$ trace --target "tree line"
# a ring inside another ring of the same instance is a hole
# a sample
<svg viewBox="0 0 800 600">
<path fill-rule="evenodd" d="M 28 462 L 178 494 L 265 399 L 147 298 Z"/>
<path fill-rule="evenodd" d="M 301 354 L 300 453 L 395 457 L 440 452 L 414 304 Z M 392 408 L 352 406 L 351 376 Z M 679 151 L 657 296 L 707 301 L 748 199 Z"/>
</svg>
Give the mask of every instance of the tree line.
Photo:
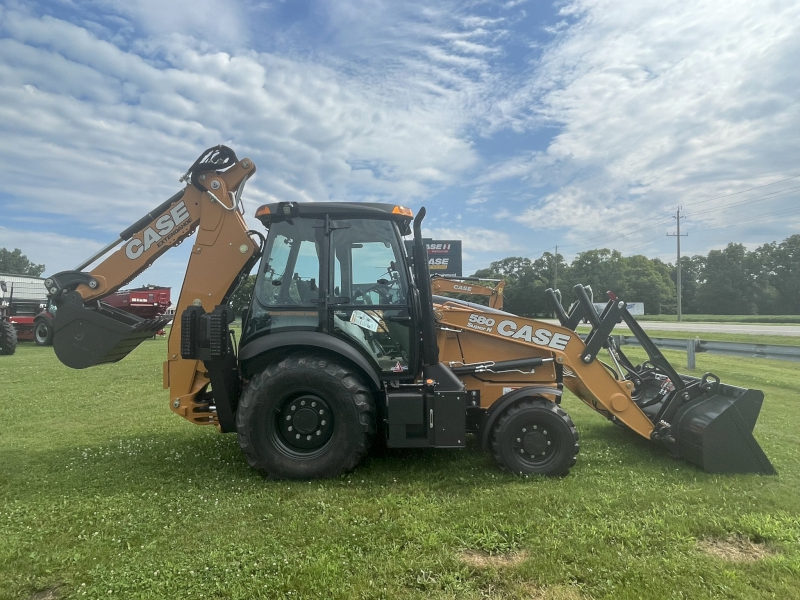
<svg viewBox="0 0 800 600">
<path fill-rule="evenodd" d="M 611 290 L 627 302 L 644 302 L 646 314 L 675 314 L 677 310 L 676 293 L 677 270 L 675 265 L 640 255 L 625 257 L 618 251 L 603 248 L 580 253 L 568 265 L 562 255 L 546 252 L 537 260 L 521 257 L 507 257 L 475 272 L 472 276 L 505 280 L 505 309 L 521 316 L 548 316 L 552 313 L 545 299 L 546 288 L 561 288 L 565 305 L 575 300 L 571 289 L 578 283 L 591 286 L 596 303 L 606 301 L 605 291 Z M 749 251 L 741 244 L 731 243 L 721 250 L 712 250 L 706 255 L 685 256 L 681 258 L 682 286 L 682 311 L 688 314 L 800 315 L 800 234 L 795 234 L 778 243 L 772 242 Z M 46 266 L 32 263 L 19 249 L 0 248 L 0 272 L 40 276 Z M 238 313 L 249 303 L 255 276 L 249 276 L 231 298 Z"/>
<path fill-rule="evenodd" d="M 34 264 L 24 255 L 20 249 L 9 250 L 4 247 L 0 249 L 0 273 L 4 273 L 18 275 L 25 275 L 38 277 L 45 271 L 45 264 Z"/>
<path fill-rule="evenodd" d="M 618 251 L 603 248 L 579 253 L 569 265 L 562 255 L 546 252 L 537 260 L 520 257 L 510 257 L 491 263 L 489 267 L 476 271 L 472 276 L 505 280 L 505 310 L 524 316 L 548 316 L 552 313 L 545 299 L 545 289 L 552 287 L 561 289 L 565 306 L 575 300 L 572 289 L 578 283 L 592 286 L 595 302 L 605 302 L 608 289 L 627 302 L 643 302 L 646 314 L 673 314 L 677 312 L 676 291 L 677 269 L 675 265 L 640 255 L 625 257 Z M 681 257 L 682 312 L 688 314 L 728 314 L 753 315 L 800 314 L 800 235 L 795 234 L 778 243 L 767 243 L 750 252 L 741 244 L 731 243 L 721 250 L 711 250 L 706 256 L 698 255 Z"/>
</svg>

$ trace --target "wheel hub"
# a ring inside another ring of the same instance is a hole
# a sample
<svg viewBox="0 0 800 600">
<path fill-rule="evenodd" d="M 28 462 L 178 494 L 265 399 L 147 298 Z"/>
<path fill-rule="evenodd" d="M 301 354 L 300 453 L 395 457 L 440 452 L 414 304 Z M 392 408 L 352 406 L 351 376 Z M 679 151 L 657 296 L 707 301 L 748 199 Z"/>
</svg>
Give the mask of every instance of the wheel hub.
<svg viewBox="0 0 800 600">
<path fill-rule="evenodd" d="M 548 431 L 547 426 L 539 422 L 533 423 L 529 422 L 524 425 L 520 426 L 513 437 L 514 441 L 512 445 L 514 453 L 518 455 L 520 459 L 528 463 L 535 464 L 540 464 L 549 460 L 554 453 L 557 445 L 556 438 L 553 431 Z"/>
<path fill-rule="evenodd" d="M 548 441 L 547 436 L 538 431 L 525 433 L 522 443 L 523 448 L 527 454 L 539 456 L 548 449 Z"/>
<path fill-rule="evenodd" d="M 290 399 L 284 402 L 277 415 L 280 434 L 286 444 L 296 450 L 307 451 L 315 450 L 325 445 L 331 438 L 333 431 L 333 417 L 330 407 L 325 400 L 315 395 L 307 394 Z"/>
<path fill-rule="evenodd" d="M 315 431 L 320 421 L 319 414 L 309 407 L 304 407 L 296 411 L 292 419 L 292 423 L 296 431 L 301 434 L 307 434 Z"/>
</svg>

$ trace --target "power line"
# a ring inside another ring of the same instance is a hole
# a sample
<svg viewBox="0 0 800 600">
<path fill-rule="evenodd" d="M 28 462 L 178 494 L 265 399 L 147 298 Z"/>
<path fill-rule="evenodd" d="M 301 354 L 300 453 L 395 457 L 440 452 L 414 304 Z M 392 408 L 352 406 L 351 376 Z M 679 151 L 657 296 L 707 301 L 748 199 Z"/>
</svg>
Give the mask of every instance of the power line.
<svg viewBox="0 0 800 600">
<path fill-rule="evenodd" d="M 691 217 L 734 207 L 741 206 L 797 193 L 800 189 L 800 185 L 777 192 L 774 192 L 742 201 L 727 204 L 717 207 L 701 210 L 690 214 Z M 670 220 L 673 216 L 663 218 L 648 226 L 635 229 L 625 233 L 615 234 L 605 237 L 592 240 L 587 240 L 583 243 L 579 244 L 578 243 L 563 245 L 562 248 L 573 248 L 577 246 L 584 248 L 588 248 L 593 244 L 619 239 L 650 229 Z M 647 241 L 629 248 L 626 252 L 650 243 L 651 239 Z M 747 219 L 748 222 L 752 222 L 752 219 Z"/>
<path fill-rule="evenodd" d="M 569 244 L 560 245 L 562 249 L 567 248 L 589 248 L 596 244 L 601 244 L 609 241 L 626 237 L 635 233 L 638 233 L 657 226 L 662 223 L 669 221 L 672 217 L 671 216 L 665 217 L 646 227 L 638 227 L 627 232 L 610 234 L 608 235 Z M 541 251 L 546 251 L 547 249 Z"/>
<path fill-rule="evenodd" d="M 800 190 L 800 186 L 796 186 L 779 192 L 775 192 L 754 198 L 737 202 L 722 205 L 718 207 L 704 209 L 691 214 L 693 216 L 730 208 L 767 200 L 768 200 L 795 193 Z"/>
<path fill-rule="evenodd" d="M 753 187 L 745 190 L 712 198 L 698 201 L 690 203 L 683 203 L 682 206 L 690 206 L 706 202 L 708 202 L 733 196 L 759 189 L 794 179 L 800 177 L 800 175 L 796 175 L 770 183 L 759 186 Z"/>
<path fill-rule="evenodd" d="M 560 248 L 579 249 L 591 249 L 598 244 L 603 244 L 609 241 L 621 239 L 636 233 L 640 233 L 675 218 L 671 214 L 645 227 L 634 225 L 632 230 L 625 232 L 613 234 L 570 244 L 564 244 Z M 793 194 L 800 190 L 800 185 L 742 201 L 705 209 L 690 214 L 692 217 L 734 207 L 740 206 Z M 726 198 L 791 180 L 800 178 L 800 174 L 769 183 L 733 193 L 689 203 L 685 203 L 681 206 L 691 206 Z M 649 244 L 651 240 L 630 247 L 625 252 Z M 540 255 L 549 250 L 545 248 L 529 255 Z M 716 227 L 697 230 L 702 231 L 708 229 L 716 229 Z M 747 222 L 753 222 L 749 218 Z M 642 221 L 641 224 L 648 222 Z"/>
<path fill-rule="evenodd" d="M 800 214 L 800 207 L 793 207 L 793 208 L 760 215 L 755 217 L 743 219 L 738 221 L 731 222 L 721 225 L 696 229 L 696 231 L 705 231 L 724 228 L 744 224 L 757 223 L 768 219 L 777 216 L 796 214 Z"/>
</svg>

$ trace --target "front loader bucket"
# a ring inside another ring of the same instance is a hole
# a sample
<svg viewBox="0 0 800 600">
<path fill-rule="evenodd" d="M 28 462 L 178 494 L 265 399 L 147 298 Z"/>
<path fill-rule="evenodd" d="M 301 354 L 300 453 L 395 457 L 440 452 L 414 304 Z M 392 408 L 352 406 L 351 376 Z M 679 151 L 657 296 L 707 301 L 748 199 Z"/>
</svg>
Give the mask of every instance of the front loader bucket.
<svg viewBox="0 0 800 600">
<path fill-rule="evenodd" d="M 119 361 L 126 356 L 143 341 L 154 336 L 169 320 L 168 316 L 146 320 L 101 302 L 95 302 L 90 306 L 84 306 L 80 296 L 73 292 L 59 303 L 53 323 L 54 334 L 53 345 L 56 355 L 63 364 L 75 369 L 83 369 L 94 365 Z"/>
<path fill-rule="evenodd" d="M 679 374 L 628 310 L 625 302 L 619 300 L 615 294 L 608 292 L 609 300 L 601 314 L 597 312 L 584 286 L 578 284 L 573 289 L 578 300 L 567 314 L 560 302 L 560 295 L 551 289 L 546 290 L 547 297 L 562 326 L 575 331 L 580 321 L 585 318 L 592 324 L 592 330 L 585 338 L 585 347 L 580 357 L 583 364 L 591 364 L 602 349 L 607 349 L 621 376 L 635 384 L 633 400 L 652 426 L 652 430 L 635 429 L 639 434 L 665 443 L 673 456 L 682 458 L 711 473 L 743 473 L 772 474 L 776 471 L 752 434 L 764 397 L 762 391 L 722 384 L 711 372 L 699 378 Z M 648 356 L 646 363 L 635 366 L 610 335 L 620 320 L 624 321 Z M 614 421 L 626 422 L 625 416 L 621 416 Z"/>
<path fill-rule="evenodd" d="M 776 471 L 752 434 L 765 395 L 760 390 L 748 389 L 717 383 L 705 394 L 693 400 L 676 413 L 672 435 L 675 439 L 673 452 L 711 473 L 743 473 L 776 474 Z"/>
</svg>

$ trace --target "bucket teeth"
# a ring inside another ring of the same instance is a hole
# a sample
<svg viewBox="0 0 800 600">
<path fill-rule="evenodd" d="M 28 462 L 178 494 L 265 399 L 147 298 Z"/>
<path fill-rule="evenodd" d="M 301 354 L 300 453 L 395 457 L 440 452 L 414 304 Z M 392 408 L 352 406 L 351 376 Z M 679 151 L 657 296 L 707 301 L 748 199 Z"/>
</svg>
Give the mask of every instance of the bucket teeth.
<svg viewBox="0 0 800 600">
<path fill-rule="evenodd" d="M 169 322 L 169 318 L 143 319 L 100 302 L 94 307 L 85 307 L 77 294 L 72 293 L 60 303 L 53 323 L 54 333 L 54 350 L 59 360 L 71 368 L 80 369 L 95 365 L 119 361 L 126 356 L 144 340 L 152 337 Z"/>
</svg>

